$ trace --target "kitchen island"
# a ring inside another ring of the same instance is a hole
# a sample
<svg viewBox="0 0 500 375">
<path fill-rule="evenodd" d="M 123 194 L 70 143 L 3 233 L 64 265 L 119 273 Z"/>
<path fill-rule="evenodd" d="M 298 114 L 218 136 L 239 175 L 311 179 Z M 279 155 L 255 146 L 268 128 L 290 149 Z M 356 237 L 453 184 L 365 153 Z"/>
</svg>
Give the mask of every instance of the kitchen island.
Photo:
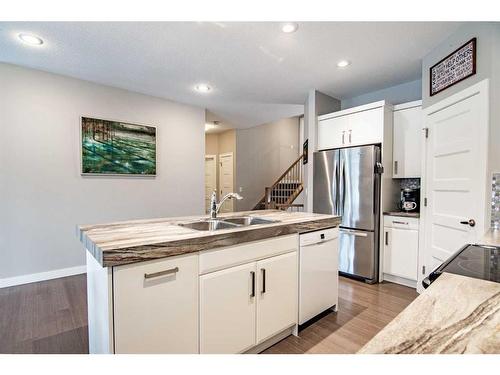
<svg viewBox="0 0 500 375">
<path fill-rule="evenodd" d="M 382 353 L 395 354 L 482 353 L 500 353 L 500 283 L 493 282 L 449 273 L 443 273 L 414 301 L 358 352 L 364 354 Z"/>
<path fill-rule="evenodd" d="M 140 220 L 105 224 L 80 226 L 77 232 L 87 252 L 87 287 L 89 330 L 89 352 L 94 353 L 226 353 L 259 352 L 296 331 L 298 315 L 298 251 L 300 233 L 329 230 L 326 240 L 338 247 L 338 231 L 340 217 L 299 212 L 294 213 L 272 210 L 234 213 L 220 215 L 220 219 L 227 221 L 216 230 L 198 230 L 205 227 L 207 217 L 192 217 Z M 236 225 L 243 222 L 253 225 Z"/>
</svg>

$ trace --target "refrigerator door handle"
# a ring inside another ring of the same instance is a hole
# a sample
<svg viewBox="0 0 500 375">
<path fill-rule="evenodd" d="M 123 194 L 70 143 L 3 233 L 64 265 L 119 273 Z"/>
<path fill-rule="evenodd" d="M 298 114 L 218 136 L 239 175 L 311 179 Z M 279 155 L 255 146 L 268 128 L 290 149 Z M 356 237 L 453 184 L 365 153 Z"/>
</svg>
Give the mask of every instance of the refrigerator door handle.
<svg viewBox="0 0 500 375">
<path fill-rule="evenodd" d="M 334 159 L 333 168 L 332 190 L 333 213 L 335 215 L 339 215 L 339 211 L 338 192 L 338 170 L 339 168 L 338 163 L 339 163 L 337 159 Z"/>
<path fill-rule="evenodd" d="M 340 170 L 339 183 L 340 188 L 339 195 L 339 215 L 344 215 L 345 197 L 346 184 L 345 177 L 345 162 L 341 160 L 341 166 Z"/>
<path fill-rule="evenodd" d="M 340 232 L 345 234 L 350 235 L 361 237 L 367 237 L 369 233 L 365 232 L 353 230 L 340 228 Z"/>
</svg>

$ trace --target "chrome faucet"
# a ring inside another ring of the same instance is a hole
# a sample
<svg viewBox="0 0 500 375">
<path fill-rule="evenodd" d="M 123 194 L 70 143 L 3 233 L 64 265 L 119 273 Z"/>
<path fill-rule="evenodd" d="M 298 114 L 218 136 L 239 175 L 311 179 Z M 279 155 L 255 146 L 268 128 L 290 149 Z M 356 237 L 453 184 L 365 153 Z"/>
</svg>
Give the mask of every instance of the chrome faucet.
<svg viewBox="0 0 500 375">
<path fill-rule="evenodd" d="M 223 203 L 228 199 L 233 199 L 235 198 L 239 200 L 243 199 L 243 197 L 238 194 L 233 192 L 227 194 L 222 198 L 218 204 L 217 205 L 216 196 L 216 191 L 214 190 L 211 196 L 210 209 L 210 215 L 211 219 L 215 219 L 217 218 L 217 214 L 219 211 Z"/>
</svg>

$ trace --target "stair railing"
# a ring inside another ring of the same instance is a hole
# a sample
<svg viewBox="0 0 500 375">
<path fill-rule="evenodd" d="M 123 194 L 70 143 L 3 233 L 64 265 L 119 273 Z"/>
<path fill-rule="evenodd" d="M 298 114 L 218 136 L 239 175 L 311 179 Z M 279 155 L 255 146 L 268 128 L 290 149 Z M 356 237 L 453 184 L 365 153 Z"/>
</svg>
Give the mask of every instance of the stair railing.
<svg viewBox="0 0 500 375">
<path fill-rule="evenodd" d="M 267 209 L 287 209 L 300 193 L 303 189 L 303 170 L 302 166 L 303 154 L 297 159 L 291 165 L 270 187 L 266 187 L 264 196 L 254 208 L 255 210 L 263 205 Z"/>
</svg>

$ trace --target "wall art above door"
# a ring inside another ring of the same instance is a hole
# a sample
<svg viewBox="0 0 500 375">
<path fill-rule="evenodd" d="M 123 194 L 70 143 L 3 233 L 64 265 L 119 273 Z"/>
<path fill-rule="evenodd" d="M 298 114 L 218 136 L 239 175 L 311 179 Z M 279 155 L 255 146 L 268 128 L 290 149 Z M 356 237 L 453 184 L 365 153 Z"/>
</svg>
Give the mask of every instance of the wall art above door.
<svg viewBox="0 0 500 375">
<path fill-rule="evenodd" d="M 475 74 L 476 72 L 476 38 L 473 38 L 430 68 L 430 97 L 461 81 Z"/>
</svg>

